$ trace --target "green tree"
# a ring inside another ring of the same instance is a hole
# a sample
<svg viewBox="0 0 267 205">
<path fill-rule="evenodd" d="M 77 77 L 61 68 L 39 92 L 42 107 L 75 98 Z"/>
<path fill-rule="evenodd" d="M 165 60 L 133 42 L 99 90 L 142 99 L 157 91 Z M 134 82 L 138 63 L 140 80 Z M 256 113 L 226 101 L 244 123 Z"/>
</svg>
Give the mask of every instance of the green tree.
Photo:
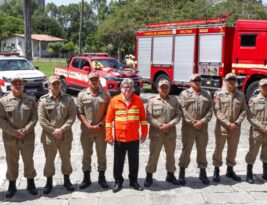
<svg viewBox="0 0 267 205">
<path fill-rule="evenodd" d="M 55 43 L 49 43 L 48 45 L 48 49 L 52 49 L 53 50 L 55 55 L 59 57 L 61 49 L 62 49 L 64 45 L 65 44 L 61 42 L 57 42 Z"/>
</svg>

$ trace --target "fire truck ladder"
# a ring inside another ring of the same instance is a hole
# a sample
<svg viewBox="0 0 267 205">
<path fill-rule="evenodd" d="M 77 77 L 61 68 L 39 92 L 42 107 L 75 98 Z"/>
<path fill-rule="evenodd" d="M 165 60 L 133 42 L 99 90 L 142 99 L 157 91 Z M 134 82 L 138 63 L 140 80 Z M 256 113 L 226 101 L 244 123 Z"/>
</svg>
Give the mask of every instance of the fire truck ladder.
<svg viewBox="0 0 267 205">
<path fill-rule="evenodd" d="M 172 22 L 152 23 L 148 24 L 144 30 L 149 31 L 147 30 L 161 29 L 165 29 L 184 28 L 191 28 L 204 27 L 211 26 L 216 27 L 224 25 L 228 18 L 231 14 L 224 14 L 223 16 L 215 18 L 199 19 L 192 20 L 188 20 L 173 22 Z"/>
</svg>

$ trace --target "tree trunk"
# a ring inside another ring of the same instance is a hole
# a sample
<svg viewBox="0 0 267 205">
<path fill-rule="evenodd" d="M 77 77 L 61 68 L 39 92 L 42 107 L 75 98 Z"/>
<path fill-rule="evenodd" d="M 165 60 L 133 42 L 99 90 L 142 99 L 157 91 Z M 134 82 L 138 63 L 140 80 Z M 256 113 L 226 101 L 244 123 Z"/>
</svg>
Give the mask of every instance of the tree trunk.
<svg viewBox="0 0 267 205">
<path fill-rule="evenodd" d="M 79 36 L 79 53 L 81 56 L 82 52 L 82 35 L 83 25 L 84 9 L 84 0 L 81 0 L 81 6 L 80 17 L 80 21 Z"/>
<path fill-rule="evenodd" d="M 25 56 L 27 60 L 32 61 L 32 53 L 31 36 L 31 0 L 24 0 L 24 29 L 25 47 Z"/>
</svg>

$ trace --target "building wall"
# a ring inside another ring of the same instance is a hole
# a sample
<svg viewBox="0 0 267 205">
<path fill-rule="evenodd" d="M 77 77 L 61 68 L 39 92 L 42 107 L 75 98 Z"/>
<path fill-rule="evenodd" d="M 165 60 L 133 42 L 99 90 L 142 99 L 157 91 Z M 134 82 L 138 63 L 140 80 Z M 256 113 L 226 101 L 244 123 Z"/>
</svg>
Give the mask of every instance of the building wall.
<svg viewBox="0 0 267 205">
<path fill-rule="evenodd" d="M 2 51 L 11 52 L 18 52 L 20 56 L 25 56 L 25 45 L 24 38 L 20 37 L 13 37 L 0 41 L 1 45 Z M 35 58 L 35 56 L 48 57 L 49 55 L 49 53 L 47 51 L 48 46 L 48 42 L 41 42 L 34 40 L 32 40 L 32 54 Z M 40 51 L 41 48 L 41 53 Z M 13 49 L 10 49 L 11 48 Z"/>
</svg>

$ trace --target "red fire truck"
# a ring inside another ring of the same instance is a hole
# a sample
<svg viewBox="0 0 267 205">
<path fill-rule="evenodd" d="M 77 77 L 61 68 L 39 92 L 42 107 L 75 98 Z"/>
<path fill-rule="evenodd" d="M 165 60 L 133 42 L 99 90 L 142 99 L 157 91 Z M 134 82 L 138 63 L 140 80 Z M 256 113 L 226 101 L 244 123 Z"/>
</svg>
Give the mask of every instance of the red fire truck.
<svg viewBox="0 0 267 205">
<path fill-rule="evenodd" d="M 221 87 L 224 76 L 230 72 L 236 73 L 238 77 L 238 87 L 243 90 L 248 99 L 257 88 L 259 80 L 267 76 L 267 20 L 238 20 L 233 28 L 225 25 L 229 15 L 225 15 L 217 18 L 160 23 L 156 23 L 148 24 L 145 29 L 139 30 L 137 33 L 136 48 L 137 66 L 143 82 L 151 83 L 153 88 L 156 88 L 160 79 L 164 78 L 170 81 L 174 86 L 185 87 L 189 86 L 189 78 L 192 73 L 199 73 L 203 78 L 202 87 L 213 91 Z"/>
</svg>

